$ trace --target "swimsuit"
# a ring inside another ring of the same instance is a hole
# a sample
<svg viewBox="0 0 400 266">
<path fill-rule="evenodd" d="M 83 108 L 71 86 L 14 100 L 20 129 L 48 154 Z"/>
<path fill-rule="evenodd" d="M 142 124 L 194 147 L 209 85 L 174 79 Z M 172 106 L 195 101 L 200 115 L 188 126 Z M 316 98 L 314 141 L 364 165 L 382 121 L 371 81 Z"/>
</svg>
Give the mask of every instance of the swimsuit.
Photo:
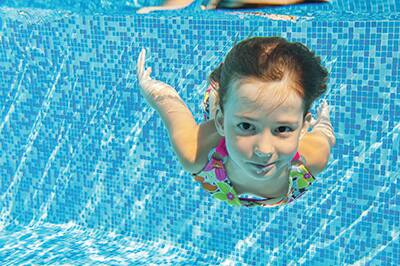
<svg viewBox="0 0 400 266">
<path fill-rule="evenodd" d="M 225 138 L 222 138 L 217 146 L 210 151 L 208 158 L 209 158 L 208 162 L 203 169 L 198 173 L 193 173 L 194 180 L 201 183 L 202 187 L 212 195 L 216 199 L 224 201 L 233 206 L 242 206 L 251 207 L 256 206 L 273 207 L 289 203 L 302 196 L 306 192 L 308 188 L 315 180 L 315 178 L 301 160 L 300 155 L 297 151 L 291 162 L 289 176 L 288 180 L 289 186 L 288 192 L 286 194 L 276 198 L 255 198 L 239 197 L 232 184 L 228 176 L 225 168 L 225 164 L 228 157 L 229 156 L 225 145 Z"/>
<path fill-rule="evenodd" d="M 225 142 L 225 138 L 222 138 L 216 147 L 211 150 L 208 155 L 208 161 L 204 168 L 198 173 L 192 173 L 195 181 L 201 183 L 202 187 L 212 195 L 216 199 L 227 202 L 230 206 L 241 206 L 252 207 L 256 206 L 273 207 L 290 203 L 301 196 L 307 191 L 309 186 L 315 181 L 315 178 L 302 162 L 300 154 L 297 152 L 291 161 L 288 180 L 289 186 L 288 192 L 283 195 L 276 198 L 257 198 L 239 197 L 234 189 L 225 169 L 225 164 L 229 155 L 226 148 Z M 209 114 L 209 106 L 208 101 L 210 97 L 211 85 L 206 91 L 203 103 L 203 109 L 205 113 L 204 117 L 208 120 Z"/>
</svg>

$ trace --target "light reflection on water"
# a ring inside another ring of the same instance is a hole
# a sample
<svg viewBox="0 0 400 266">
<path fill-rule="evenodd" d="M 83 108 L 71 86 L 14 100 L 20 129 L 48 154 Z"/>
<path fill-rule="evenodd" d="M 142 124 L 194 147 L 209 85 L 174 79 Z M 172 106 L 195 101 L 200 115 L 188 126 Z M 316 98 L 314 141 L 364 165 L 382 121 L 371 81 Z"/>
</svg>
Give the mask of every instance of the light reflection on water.
<svg viewBox="0 0 400 266">
<path fill-rule="evenodd" d="M 247 15 L 237 21 L 231 14 L 228 19 L 238 23 L 238 29 L 230 28 L 207 43 L 198 35 L 207 27 L 197 29 L 181 23 L 190 41 L 179 43 L 180 35 L 172 35 L 159 25 L 152 27 L 127 17 L 127 24 L 132 23 L 131 31 L 122 28 L 119 33 L 130 32 L 128 43 L 122 36 L 116 48 L 105 41 L 117 38 L 113 29 L 106 32 L 103 17 L 84 18 L 69 12 L 66 17 L 47 11 L 14 11 L 16 15 L 3 16 L 0 35 L 3 46 L 1 52 L 0 163 L 0 259 L 9 264 L 101 264 L 116 265 L 148 263 L 161 264 L 183 262 L 190 264 L 254 264 L 260 261 L 287 265 L 324 263 L 357 265 L 369 262 L 379 264 L 381 257 L 388 257 L 388 264 L 396 264 L 399 236 L 398 218 L 400 193 L 399 173 L 400 131 L 398 81 L 398 47 L 385 31 L 398 32 L 398 24 L 390 24 L 391 28 L 367 28 L 346 22 L 346 27 L 325 28 L 317 23 L 318 14 L 311 12 L 303 13 L 290 6 L 290 13 L 313 18 L 294 22 L 275 21 L 270 25 L 247 21 L 244 27 L 239 22 L 255 15 Z M 324 97 L 331 105 L 331 119 L 336 132 L 337 144 L 332 151 L 330 162 L 311 191 L 294 205 L 283 208 L 263 210 L 233 209 L 211 199 L 192 183 L 175 158 L 162 125 L 155 112 L 145 105 L 137 92 L 134 66 L 137 53 L 142 46 L 150 47 L 149 64 L 154 64 L 154 73 L 162 74 L 164 81 L 175 85 L 199 121 L 202 116 L 198 106 L 206 85 L 205 77 L 219 62 L 231 45 L 241 38 L 267 34 L 279 34 L 290 39 L 306 41 L 321 52 L 323 61 L 331 74 L 328 93 Z M 95 25 L 87 36 L 82 33 L 92 21 Z M 72 20 L 70 28 L 66 28 L 63 19 Z M 161 47 L 169 37 L 168 50 Z M 304 39 L 314 32 L 317 38 Z M 333 19 L 336 14 L 328 14 L 325 19 Z M 108 20 L 111 25 L 120 23 Z"/>
</svg>

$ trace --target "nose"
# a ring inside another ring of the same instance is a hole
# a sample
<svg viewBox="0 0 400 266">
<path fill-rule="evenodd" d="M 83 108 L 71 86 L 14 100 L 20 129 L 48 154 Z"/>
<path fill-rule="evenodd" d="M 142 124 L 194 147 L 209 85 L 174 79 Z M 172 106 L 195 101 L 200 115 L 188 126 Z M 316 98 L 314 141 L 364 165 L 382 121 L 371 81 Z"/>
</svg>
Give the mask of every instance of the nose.
<svg viewBox="0 0 400 266">
<path fill-rule="evenodd" d="M 270 155 L 274 154 L 275 150 L 273 143 L 271 133 L 270 134 L 269 130 L 266 130 L 261 134 L 260 134 L 255 144 L 254 150 L 257 150 L 259 154 Z"/>
</svg>

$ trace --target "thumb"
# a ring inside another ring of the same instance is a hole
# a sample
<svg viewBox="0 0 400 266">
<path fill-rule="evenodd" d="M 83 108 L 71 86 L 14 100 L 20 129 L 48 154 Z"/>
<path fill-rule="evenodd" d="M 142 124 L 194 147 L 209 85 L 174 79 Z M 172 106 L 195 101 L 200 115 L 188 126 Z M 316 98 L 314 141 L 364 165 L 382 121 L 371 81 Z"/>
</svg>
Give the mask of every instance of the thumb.
<svg viewBox="0 0 400 266">
<path fill-rule="evenodd" d="M 143 76 L 144 79 L 152 79 L 150 77 L 151 71 L 152 73 L 152 68 L 150 67 L 147 69 L 146 70 Z"/>
<path fill-rule="evenodd" d="M 319 120 L 320 122 L 320 117 L 319 115 L 317 119 L 314 119 L 314 117 L 311 118 L 310 123 L 310 127 L 313 128 L 317 123 L 318 125 Z"/>
<path fill-rule="evenodd" d="M 314 127 L 316 123 L 316 120 L 312 117 L 309 124 L 311 126 L 309 127 Z"/>
</svg>

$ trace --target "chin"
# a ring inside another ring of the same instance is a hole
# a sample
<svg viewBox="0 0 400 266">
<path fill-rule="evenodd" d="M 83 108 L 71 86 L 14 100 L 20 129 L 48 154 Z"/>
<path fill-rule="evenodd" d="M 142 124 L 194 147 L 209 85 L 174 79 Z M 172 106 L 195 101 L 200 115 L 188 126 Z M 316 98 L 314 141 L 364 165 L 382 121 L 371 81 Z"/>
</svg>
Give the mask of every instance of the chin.
<svg viewBox="0 0 400 266">
<path fill-rule="evenodd" d="M 251 169 L 248 170 L 249 176 L 250 176 L 254 179 L 259 181 L 263 181 L 267 180 L 272 179 L 275 177 L 277 172 L 276 165 L 272 167 L 268 172 L 264 173 L 257 174 L 257 170 L 249 168 Z"/>
<path fill-rule="evenodd" d="M 263 175 L 253 175 L 255 174 L 251 175 L 251 177 L 253 180 L 260 181 L 266 181 L 274 179 L 274 175 L 272 174 L 271 176 L 270 174 L 262 176 Z"/>
</svg>

